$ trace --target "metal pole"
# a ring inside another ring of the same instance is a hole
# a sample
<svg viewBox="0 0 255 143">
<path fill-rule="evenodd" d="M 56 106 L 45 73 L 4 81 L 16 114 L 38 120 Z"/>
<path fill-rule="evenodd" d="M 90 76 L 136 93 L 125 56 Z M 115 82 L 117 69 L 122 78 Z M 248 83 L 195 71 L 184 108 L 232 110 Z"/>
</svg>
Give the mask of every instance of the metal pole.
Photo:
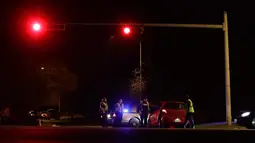
<svg viewBox="0 0 255 143">
<path fill-rule="evenodd" d="M 225 88 L 226 104 L 226 120 L 228 125 L 231 125 L 232 123 L 231 106 L 231 95 L 230 78 L 230 71 L 229 54 L 229 45 L 228 28 L 228 23 L 227 12 L 224 12 L 224 21 L 223 25 L 224 35 L 224 40 L 225 62 Z"/>
<path fill-rule="evenodd" d="M 159 23 L 65 23 L 65 25 L 72 25 L 89 26 L 127 26 L 142 27 L 165 27 L 188 28 L 201 28 L 218 29 L 222 29 L 223 27 L 222 25 L 216 24 L 177 24 L 165 23 L 167 24 Z"/>
<path fill-rule="evenodd" d="M 60 113 L 61 103 L 61 96 L 59 94 L 58 105 L 59 110 L 58 110 Z"/>
<path fill-rule="evenodd" d="M 142 99 L 142 41 L 140 38 L 140 102 Z"/>
<path fill-rule="evenodd" d="M 140 51 L 140 102 L 142 99 L 142 90 L 143 92 L 142 86 L 144 86 L 142 82 L 143 82 L 143 78 L 142 69 L 143 71 L 142 66 L 142 36 L 144 31 L 144 27 L 140 27 L 141 31 L 140 36 L 140 49 L 139 47 Z"/>
</svg>

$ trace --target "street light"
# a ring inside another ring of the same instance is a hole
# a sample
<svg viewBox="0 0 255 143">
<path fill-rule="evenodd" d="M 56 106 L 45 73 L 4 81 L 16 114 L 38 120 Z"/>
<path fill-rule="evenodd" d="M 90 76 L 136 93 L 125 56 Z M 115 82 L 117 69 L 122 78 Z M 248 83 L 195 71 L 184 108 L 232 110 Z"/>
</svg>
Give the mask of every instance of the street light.
<svg viewBox="0 0 255 143">
<path fill-rule="evenodd" d="M 139 72 L 140 76 L 140 100 L 142 100 L 142 83 L 143 79 L 142 68 L 142 36 L 144 31 L 144 27 L 140 27 L 141 31 L 140 36 L 141 34 L 139 44 L 140 53 L 139 51 L 140 54 L 139 56 L 140 58 L 139 57 L 140 61 L 139 59 L 140 68 L 140 74 Z"/>
<path fill-rule="evenodd" d="M 143 86 L 142 84 L 143 80 L 142 67 L 142 36 L 144 31 L 144 27 L 140 27 L 141 31 L 140 33 L 139 48 L 139 78 L 140 88 L 139 86 L 140 94 L 140 100 L 142 100 L 142 89 L 143 91 L 142 87 Z M 129 27 L 125 27 L 124 26 L 123 31 L 125 35 L 129 35 L 131 32 L 131 28 Z"/>
</svg>

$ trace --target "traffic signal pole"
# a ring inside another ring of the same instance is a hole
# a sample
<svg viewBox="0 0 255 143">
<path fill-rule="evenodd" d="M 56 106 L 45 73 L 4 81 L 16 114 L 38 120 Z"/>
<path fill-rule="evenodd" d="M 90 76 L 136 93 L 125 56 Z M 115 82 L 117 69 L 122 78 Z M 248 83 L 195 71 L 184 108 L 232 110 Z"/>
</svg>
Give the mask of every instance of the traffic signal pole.
<svg viewBox="0 0 255 143">
<path fill-rule="evenodd" d="M 231 97 L 230 74 L 229 55 L 229 46 L 228 27 L 228 23 L 227 12 L 224 12 L 224 20 L 223 24 L 173 24 L 165 23 L 167 24 L 161 23 L 67 23 L 64 25 L 74 25 L 93 26 L 124 26 L 143 27 L 164 27 L 183 28 L 196 28 L 215 29 L 222 29 L 224 32 L 224 41 L 225 63 L 225 87 L 226 107 L 226 120 L 228 125 L 230 125 L 232 124 L 231 105 Z M 141 61 L 140 63 L 140 69 L 141 67 Z M 141 48 L 141 44 L 140 42 L 140 46 Z"/>
<path fill-rule="evenodd" d="M 139 49 L 140 53 L 139 51 L 140 55 L 139 58 L 140 56 L 139 64 L 141 65 L 139 66 L 140 70 L 139 74 L 139 78 L 140 82 L 139 80 L 140 84 L 140 88 L 139 86 L 140 90 L 140 101 L 142 101 L 142 93 L 143 89 L 142 91 L 143 82 L 142 84 L 143 80 L 142 77 L 143 79 L 142 68 L 142 41 L 140 38 L 140 45 Z"/>
<path fill-rule="evenodd" d="M 75 25 L 92 26 L 126 26 L 141 27 L 165 27 L 182 28 L 200 28 L 217 29 L 222 29 L 223 27 L 223 25 L 211 24 L 173 24 L 165 23 L 167 24 L 159 23 L 67 23 L 64 25 Z"/>
<path fill-rule="evenodd" d="M 141 34 L 140 39 L 140 43 L 139 41 L 140 45 L 139 49 L 140 51 L 140 57 L 139 55 L 140 59 L 140 63 L 139 61 L 140 65 L 140 71 L 139 75 L 140 73 L 139 77 L 140 76 L 139 78 L 140 82 L 139 80 L 140 84 L 140 101 L 142 101 L 142 97 L 143 99 L 142 94 L 143 89 L 142 89 L 144 86 L 143 75 L 142 71 L 143 73 L 142 60 L 142 36 L 144 31 L 144 27 L 140 27 L 141 31 L 140 36 Z"/>
</svg>

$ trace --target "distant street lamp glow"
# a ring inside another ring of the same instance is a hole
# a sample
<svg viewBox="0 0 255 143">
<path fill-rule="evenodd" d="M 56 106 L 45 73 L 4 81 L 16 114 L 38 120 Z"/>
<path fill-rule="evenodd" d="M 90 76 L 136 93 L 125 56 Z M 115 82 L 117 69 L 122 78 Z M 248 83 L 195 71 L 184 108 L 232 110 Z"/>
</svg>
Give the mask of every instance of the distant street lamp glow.
<svg viewBox="0 0 255 143">
<path fill-rule="evenodd" d="M 44 70 L 44 67 L 41 67 L 41 70 Z"/>
</svg>

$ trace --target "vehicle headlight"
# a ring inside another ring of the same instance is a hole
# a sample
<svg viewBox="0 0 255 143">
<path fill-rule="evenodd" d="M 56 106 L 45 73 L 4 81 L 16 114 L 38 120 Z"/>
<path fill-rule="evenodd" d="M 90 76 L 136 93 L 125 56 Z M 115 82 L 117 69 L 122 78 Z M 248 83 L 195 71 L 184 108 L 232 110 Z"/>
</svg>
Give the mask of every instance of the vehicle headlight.
<svg viewBox="0 0 255 143">
<path fill-rule="evenodd" d="M 241 114 L 241 117 L 246 117 L 250 115 L 250 112 L 245 112 Z"/>
<path fill-rule="evenodd" d="M 123 109 L 123 112 L 127 113 L 128 111 L 128 109 Z"/>
<path fill-rule="evenodd" d="M 109 114 L 107 114 L 107 118 L 111 118 L 111 115 Z"/>
</svg>

